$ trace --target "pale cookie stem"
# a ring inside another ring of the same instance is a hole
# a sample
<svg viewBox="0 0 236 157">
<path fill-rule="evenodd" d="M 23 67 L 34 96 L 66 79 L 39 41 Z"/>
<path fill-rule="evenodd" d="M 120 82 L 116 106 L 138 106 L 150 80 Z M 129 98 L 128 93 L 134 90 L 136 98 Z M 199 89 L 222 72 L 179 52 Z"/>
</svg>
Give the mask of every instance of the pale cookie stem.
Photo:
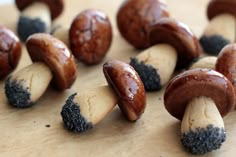
<svg viewBox="0 0 236 157">
<path fill-rule="evenodd" d="M 203 35 L 208 36 L 219 35 L 223 37 L 227 40 L 231 42 L 234 42 L 235 40 L 235 33 L 236 21 L 234 16 L 230 14 L 222 14 L 215 17 L 210 21 L 203 34 Z"/>
<path fill-rule="evenodd" d="M 207 152 L 209 152 L 215 149 L 218 149 L 225 140 L 226 136 L 225 134 L 224 123 L 222 118 L 214 102 L 211 98 L 205 97 L 198 97 L 190 101 L 185 111 L 181 126 L 182 139 L 181 140 L 183 144 L 188 150 L 194 154 L 203 154 Z"/>
<path fill-rule="evenodd" d="M 235 42 L 235 34 L 236 30 L 235 29 L 236 25 L 236 21 L 234 16 L 229 14 L 222 14 L 215 17 L 210 21 L 203 34 L 201 38 L 200 37 L 200 42 L 204 51 L 207 53 L 214 55 L 218 55 L 222 48 L 231 43 Z"/>
<path fill-rule="evenodd" d="M 217 62 L 217 57 L 213 56 L 209 56 L 201 58 L 197 61 L 198 62 L 193 63 L 191 67 L 189 69 L 201 68 L 205 68 L 213 70 L 215 70 L 216 60 Z"/>
<path fill-rule="evenodd" d="M 46 28 L 49 28 L 51 25 L 51 15 L 50 10 L 46 4 L 38 2 L 34 2 L 34 3 L 29 6 L 30 7 L 25 8 L 21 14 L 22 15 L 29 18 L 34 19 L 38 18 L 42 20 L 46 25 Z"/>
<path fill-rule="evenodd" d="M 11 104 L 17 107 L 28 107 L 34 104 L 46 90 L 49 84 L 52 79 L 52 73 L 49 67 L 43 63 L 39 62 L 38 63 L 34 63 L 24 68 L 16 73 L 12 74 L 6 82 L 5 89 L 6 94 L 8 99 L 10 103 Z"/>
<path fill-rule="evenodd" d="M 81 92 L 80 91 L 77 95 L 75 94 L 69 97 L 66 102 L 62 109 L 61 114 L 64 124 L 66 128 L 75 132 L 84 132 L 92 128 L 102 120 L 103 120 L 106 115 L 111 112 L 111 110 L 115 107 L 118 102 L 118 98 L 114 91 L 111 87 L 107 86 L 102 86 L 93 89 L 89 89 L 85 91 Z"/>
<path fill-rule="evenodd" d="M 63 27 L 64 26 L 56 28 L 52 35 L 62 41 L 69 47 L 70 47 L 69 42 L 69 28 Z"/>
<path fill-rule="evenodd" d="M 167 44 L 158 44 L 156 45 L 155 45 L 142 52 L 137 56 L 135 57 L 139 60 L 138 61 L 146 63 L 144 64 L 146 65 L 150 65 L 156 70 L 160 77 L 161 83 L 161 85 L 163 85 L 167 83 L 170 79 L 173 73 L 176 66 L 177 60 L 177 53 L 175 49 L 171 45 Z"/>
</svg>

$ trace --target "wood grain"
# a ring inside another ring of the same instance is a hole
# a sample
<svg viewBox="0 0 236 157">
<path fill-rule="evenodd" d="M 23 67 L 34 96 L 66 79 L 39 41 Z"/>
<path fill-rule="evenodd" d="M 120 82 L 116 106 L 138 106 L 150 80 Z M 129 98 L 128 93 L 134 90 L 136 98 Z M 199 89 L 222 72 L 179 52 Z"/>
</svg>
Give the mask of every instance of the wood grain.
<svg viewBox="0 0 236 157">
<path fill-rule="evenodd" d="M 66 0 L 66 9 L 62 16 L 56 20 L 54 24 L 60 24 L 69 26 L 73 18 L 81 11 L 87 8 L 97 8 L 105 11 L 109 16 L 112 22 L 114 35 L 112 47 L 103 62 L 95 66 L 85 66 L 77 62 L 78 70 L 78 77 L 74 85 L 71 89 L 64 92 L 59 92 L 49 87 L 46 92 L 40 99 L 36 105 L 28 109 L 17 109 L 8 105 L 4 92 L 4 80 L 0 81 L 0 133 L 1 137 L 0 144 L 0 156 L 15 156 L 55 156 L 60 157 L 64 156 L 99 157 L 122 156 L 126 157 L 130 156 L 141 157 L 145 156 L 150 157 L 188 157 L 192 155 L 184 150 L 180 142 L 180 123 L 175 118 L 171 117 L 165 109 L 163 103 L 163 90 L 159 92 L 147 93 L 147 108 L 141 119 L 135 123 L 127 122 L 123 117 L 118 107 L 117 107 L 98 125 L 92 130 L 83 134 L 75 134 L 64 129 L 60 113 L 62 106 L 69 95 L 75 92 L 81 92 L 86 89 L 95 87 L 106 84 L 102 71 L 102 66 L 105 61 L 111 59 L 119 59 L 127 62 L 131 56 L 137 55 L 137 50 L 135 50 L 122 39 L 117 30 L 116 23 L 116 13 L 122 0 L 89 0 L 85 1 L 71 0 Z M 200 37 L 207 23 L 205 13 L 205 9 L 208 1 L 204 0 L 167 0 L 172 17 L 173 17 L 189 25 L 194 32 Z M 227 132 L 227 141 L 222 145 L 221 149 L 205 155 L 205 157 L 234 156 L 236 152 L 234 145 L 236 145 L 236 137 L 234 134 L 236 131 L 236 113 L 232 112 L 224 119 Z M 14 5 L 0 6 L 0 22 L 14 30 L 18 15 L 16 8 Z M 31 63 L 25 48 L 17 71 L 18 70 Z M 50 124 L 50 128 L 45 126 Z"/>
</svg>

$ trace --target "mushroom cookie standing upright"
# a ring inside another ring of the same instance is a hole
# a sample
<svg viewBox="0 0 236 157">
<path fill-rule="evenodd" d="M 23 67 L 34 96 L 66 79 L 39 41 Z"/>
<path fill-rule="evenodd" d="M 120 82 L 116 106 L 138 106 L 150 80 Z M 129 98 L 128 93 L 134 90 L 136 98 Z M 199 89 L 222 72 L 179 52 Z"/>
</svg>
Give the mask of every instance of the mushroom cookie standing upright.
<svg viewBox="0 0 236 157">
<path fill-rule="evenodd" d="M 18 64 L 22 53 L 22 49 L 20 41 L 18 37 L 9 29 L 3 26 L 0 26 L 0 79 L 2 79 L 4 78 L 15 69 Z"/>
<path fill-rule="evenodd" d="M 213 70 L 205 69 L 192 69 L 179 74 L 172 79 L 168 85 L 164 94 L 164 101 L 165 107 L 170 114 L 176 118 L 182 121 L 181 126 L 181 141 L 184 147 L 189 151 L 194 154 L 203 154 L 214 150 L 219 149 L 222 144 L 226 139 L 226 134 L 222 117 L 224 117 L 226 114 L 234 109 L 235 101 L 235 94 L 234 89 L 230 81 L 224 76 L 220 73 Z"/>
<path fill-rule="evenodd" d="M 207 16 L 210 21 L 208 25 L 203 33 L 202 37 L 200 38 L 200 42 L 205 52 L 214 55 L 218 55 L 222 48 L 228 44 L 231 43 L 235 42 L 236 26 L 236 8 L 235 10 L 236 5 L 236 1 L 234 0 L 211 0 L 208 5 L 207 12 Z"/>
<path fill-rule="evenodd" d="M 64 7 L 64 3 L 63 0 L 15 0 L 16 5 L 17 7 L 21 12 L 21 14 L 18 20 L 17 26 L 17 30 L 18 34 L 22 41 L 24 41 L 31 35 L 35 33 L 42 33 L 47 31 L 51 26 L 51 21 L 58 17 L 62 12 Z"/>
<path fill-rule="evenodd" d="M 150 42 L 153 46 L 147 49 L 134 58 L 132 58 L 130 63 L 139 74 L 145 86 L 145 89 L 149 91 L 162 89 L 160 88 L 167 83 L 171 77 L 175 69 L 180 69 L 185 68 L 195 59 L 199 57 L 201 49 L 197 38 L 191 31 L 188 26 L 183 23 L 170 18 L 162 18 L 155 24 L 150 28 L 149 39 L 150 37 Z"/>
<path fill-rule="evenodd" d="M 103 12 L 99 10 L 93 9 L 87 9 L 78 14 L 74 19 L 69 29 L 63 28 L 65 27 L 60 27 L 53 32 L 52 31 L 53 36 L 57 37 L 63 41 L 70 47 L 72 52 L 77 59 L 87 65 L 91 65 L 98 64 L 104 58 L 108 51 L 111 45 L 112 41 L 112 27 L 109 19 L 107 15 Z"/>
<path fill-rule="evenodd" d="M 62 119 L 66 128 L 74 132 L 84 132 L 92 128 L 97 124 L 114 108 L 117 103 L 127 119 L 130 121 L 135 121 L 140 118 L 143 113 L 145 109 L 146 103 L 146 95 L 144 87 L 142 82 L 138 75 L 133 68 L 133 67 L 126 63 L 116 60 L 112 60 L 106 62 L 103 66 L 103 71 L 107 81 L 109 85 L 95 88 L 86 91 L 82 91 L 69 97 L 62 109 L 61 113 Z"/>
<path fill-rule="evenodd" d="M 136 48 L 141 49 L 142 49 L 146 48 L 150 46 L 149 37 L 148 33 L 151 26 L 163 17 L 169 17 L 169 14 L 167 10 L 167 6 L 165 2 L 161 0 L 125 0 L 120 7 L 117 13 L 117 22 L 118 28 L 121 34 L 126 40 L 127 41 Z"/>
<path fill-rule="evenodd" d="M 44 93 L 48 86 L 51 81 L 56 89 L 60 90 L 64 90 L 71 87 L 76 78 L 77 74 L 76 64 L 75 63 L 74 58 L 70 51 L 63 42 L 55 38 L 50 35 L 41 33 L 37 33 L 29 37 L 26 42 L 26 47 L 31 58 L 34 63 L 9 76 L 5 83 L 5 93 L 10 104 L 16 107 L 23 108 L 32 106 L 40 97 Z"/>
</svg>

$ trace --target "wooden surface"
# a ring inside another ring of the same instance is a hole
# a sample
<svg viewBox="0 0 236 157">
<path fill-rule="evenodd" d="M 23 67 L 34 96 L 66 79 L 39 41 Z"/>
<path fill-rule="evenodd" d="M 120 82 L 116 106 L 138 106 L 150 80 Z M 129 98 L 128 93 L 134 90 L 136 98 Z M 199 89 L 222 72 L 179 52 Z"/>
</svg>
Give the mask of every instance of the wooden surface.
<svg viewBox="0 0 236 157">
<path fill-rule="evenodd" d="M 117 30 L 115 16 L 117 10 L 122 0 L 89 0 L 85 1 L 73 0 L 66 0 L 66 9 L 62 16 L 54 22 L 69 26 L 74 16 L 84 9 L 89 8 L 97 8 L 105 11 L 110 17 L 113 27 L 114 36 L 112 46 L 108 54 L 101 64 L 94 66 L 87 67 L 78 62 L 78 77 L 74 85 L 71 89 L 64 92 L 58 92 L 50 87 L 40 99 L 35 106 L 27 109 L 17 109 L 8 105 L 4 92 L 4 80 L 0 82 L 0 156 L 8 157 L 13 156 L 66 156 L 71 157 L 75 156 L 86 157 L 99 157 L 123 156 L 148 157 L 186 157 L 191 155 L 184 150 L 180 142 L 180 123 L 174 118 L 170 116 L 163 106 L 163 91 L 158 92 L 147 93 L 147 105 L 146 110 L 141 119 L 135 123 L 130 123 L 125 120 L 117 107 L 98 125 L 91 131 L 81 134 L 71 133 L 64 128 L 60 114 L 61 108 L 68 96 L 75 91 L 80 92 L 84 90 L 106 84 L 102 71 L 102 64 L 109 59 L 119 59 L 128 62 L 129 58 L 136 55 L 137 51 L 135 50 L 122 39 Z M 207 23 L 205 12 L 205 8 L 208 1 L 204 0 L 167 0 L 172 17 L 173 17 L 189 25 L 199 37 Z M 213 157 L 224 156 L 228 157 L 235 156 L 236 151 L 235 147 L 236 143 L 236 122 L 236 113 L 232 112 L 224 119 L 227 132 L 227 141 L 222 145 L 221 149 L 203 156 Z M 10 6 L 0 6 L 0 23 L 1 23 L 15 30 L 15 26 L 18 13 L 14 5 Z M 26 51 L 24 49 L 20 64 L 17 70 L 31 63 Z M 45 126 L 50 124 L 50 128 Z"/>
</svg>

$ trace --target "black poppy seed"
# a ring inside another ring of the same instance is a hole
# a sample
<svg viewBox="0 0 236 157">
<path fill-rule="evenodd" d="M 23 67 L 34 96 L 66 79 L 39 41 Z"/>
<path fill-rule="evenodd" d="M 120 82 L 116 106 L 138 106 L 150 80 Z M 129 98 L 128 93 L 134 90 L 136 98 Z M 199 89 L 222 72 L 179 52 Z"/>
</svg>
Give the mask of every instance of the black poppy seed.
<svg viewBox="0 0 236 157">
<path fill-rule="evenodd" d="M 20 16 L 18 23 L 17 30 L 19 36 L 22 41 L 26 41 L 29 36 L 36 33 L 41 33 L 46 32 L 46 25 L 42 20 L 38 18 L 34 19 L 30 19 L 30 18 L 24 16 Z"/>
<path fill-rule="evenodd" d="M 161 89 L 162 88 L 161 84 L 160 75 L 158 73 L 157 69 L 153 68 L 151 65 L 147 65 L 143 62 L 139 62 L 136 58 L 131 58 L 130 60 L 130 64 L 135 70 L 139 75 L 144 85 L 146 91 L 156 91 Z"/>
<path fill-rule="evenodd" d="M 75 132 L 81 133 L 93 128 L 93 124 L 92 123 L 87 121 L 80 112 L 80 108 L 79 104 L 75 103 L 73 100 L 77 93 L 74 94 L 68 97 L 65 104 L 62 108 L 61 114 L 64 125 L 67 129 L 72 131 Z"/>
<path fill-rule="evenodd" d="M 199 41 L 202 46 L 202 47 L 206 53 L 208 53 L 212 55 L 218 55 L 219 53 L 222 49 L 224 47 L 230 43 L 231 42 L 219 35 L 214 35 L 212 36 L 202 36 Z"/>
<path fill-rule="evenodd" d="M 28 90 L 28 89 L 23 87 L 20 83 L 15 80 L 12 80 L 11 77 L 8 77 L 5 83 L 5 93 L 8 100 L 10 104 L 16 107 L 21 108 L 25 108 L 29 107 L 33 105 L 33 102 L 31 100 L 31 95 Z"/>
<path fill-rule="evenodd" d="M 216 127 L 212 125 L 209 125 L 205 128 L 197 128 L 197 129 L 193 131 L 191 130 L 188 132 L 182 134 L 181 142 L 186 149 L 193 154 L 204 154 L 208 152 L 210 152 L 214 150 L 219 149 L 222 144 L 226 139 L 226 133 L 224 129 L 225 128 L 222 128 Z"/>
</svg>

